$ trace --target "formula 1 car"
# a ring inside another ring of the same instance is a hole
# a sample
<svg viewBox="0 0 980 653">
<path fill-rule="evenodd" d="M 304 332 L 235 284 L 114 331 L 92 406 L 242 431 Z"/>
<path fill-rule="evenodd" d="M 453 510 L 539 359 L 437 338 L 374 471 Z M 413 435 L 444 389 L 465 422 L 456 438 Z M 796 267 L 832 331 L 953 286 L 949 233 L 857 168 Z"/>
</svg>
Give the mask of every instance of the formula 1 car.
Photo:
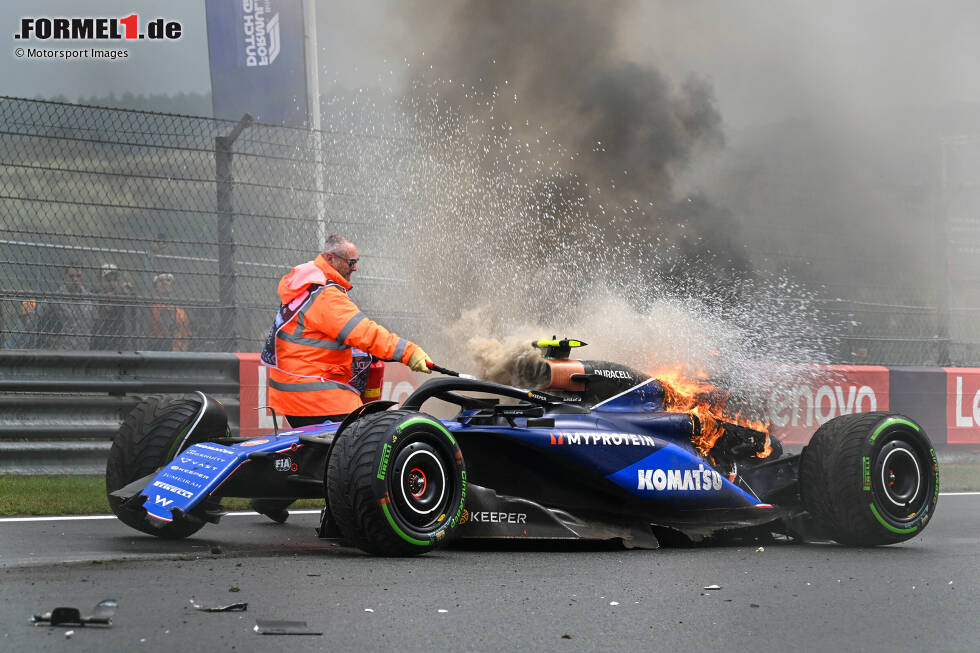
<svg viewBox="0 0 980 653">
<path fill-rule="evenodd" d="M 763 431 L 720 421 L 708 449 L 703 437 L 710 424 L 695 413 L 668 411 L 669 385 L 627 367 L 610 362 L 567 359 L 567 341 L 556 341 L 535 364 L 546 379 L 542 390 L 527 390 L 466 377 L 428 380 L 395 409 L 393 402 L 369 402 L 340 422 L 297 428 L 248 439 L 231 437 L 222 405 L 201 392 L 170 400 L 155 396 L 141 402 L 126 419 L 111 447 L 106 476 L 108 499 L 116 516 L 132 528 L 163 538 L 184 538 L 222 517 L 222 497 L 326 498 L 320 533 L 338 532 L 350 544 L 377 555 L 415 555 L 456 539 L 618 540 L 628 547 L 656 548 L 659 540 L 700 541 L 727 533 L 762 532 L 800 539 L 828 539 L 856 547 L 904 542 L 922 531 L 936 511 L 939 484 L 937 456 L 923 428 L 906 416 L 885 412 L 845 415 L 823 424 L 800 454 L 787 454 Z M 456 417 L 441 420 L 421 411 L 428 400 L 440 400 L 458 406 Z"/>
</svg>

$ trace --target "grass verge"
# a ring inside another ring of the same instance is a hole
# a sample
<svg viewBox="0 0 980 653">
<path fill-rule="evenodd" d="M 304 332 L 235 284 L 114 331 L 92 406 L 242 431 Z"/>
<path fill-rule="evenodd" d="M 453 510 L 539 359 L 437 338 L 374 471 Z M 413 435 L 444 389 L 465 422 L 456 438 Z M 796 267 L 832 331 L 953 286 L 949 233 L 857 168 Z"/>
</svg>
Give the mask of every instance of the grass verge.
<svg viewBox="0 0 980 653">
<path fill-rule="evenodd" d="M 0 474 L 0 516 L 39 515 L 66 515 L 107 514 L 111 512 L 106 497 L 104 476 L 69 476 L 47 475 L 29 476 Z M 226 510 L 248 510 L 248 499 L 228 498 L 221 502 Z M 323 507 L 323 500 L 305 499 L 295 502 L 292 507 L 298 509 Z"/>
<path fill-rule="evenodd" d="M 44 475 L 38 476 L 0 475 L 0 516 L 29 515 L 61 515 L 106 514 L 111 512 L 106 498 L 104 476 L 66 476 Z M 980 465 L 970 464 L 947 463 L 941 465 L 941 491 L 980 491 Z M 248 499 L 226 498 L 221 502 L 226 510 L 248 510 Z M 322 508 L 323 500 L 305 499 L 292 504 L 295 509 Z"/>
<path fill-rule="evenodd" d="M 940 463 L 940 487 L 941 491 L 980 491 L 980 466 L 973 464 L 947 463 Z"/>
</svg>

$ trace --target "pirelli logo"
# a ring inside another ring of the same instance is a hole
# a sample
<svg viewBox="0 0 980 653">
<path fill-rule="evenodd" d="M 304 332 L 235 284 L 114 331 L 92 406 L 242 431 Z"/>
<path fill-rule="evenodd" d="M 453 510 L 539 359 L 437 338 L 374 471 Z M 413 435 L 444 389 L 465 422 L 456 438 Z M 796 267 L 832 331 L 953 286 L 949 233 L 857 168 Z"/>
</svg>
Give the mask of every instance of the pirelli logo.
<svg viewBox="0 0 980 653">
<path fill-rule="evenodd" d="M 386 478 L 386 474 L 389 462 L 390 454 L 392 448 L 390 443 L 385 443 L 383 447 L 382 454 L 378 469 L 377 476 L 378 479 L 383 480 Z"/>
</svg>

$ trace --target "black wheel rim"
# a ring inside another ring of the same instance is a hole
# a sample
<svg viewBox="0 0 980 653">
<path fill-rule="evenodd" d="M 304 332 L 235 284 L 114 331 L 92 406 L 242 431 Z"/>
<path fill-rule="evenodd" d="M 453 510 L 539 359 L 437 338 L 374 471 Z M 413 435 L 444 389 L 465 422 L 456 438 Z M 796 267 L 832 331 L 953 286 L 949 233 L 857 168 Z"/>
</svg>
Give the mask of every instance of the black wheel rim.
<svg viewBox="0 0 980 653">
<path fill-rule="evenodd" d="M 451 468 L 442 450 L 424 441 L 414 441 L 400 448 L 396 454 L 391 477 L 389 492 L 399 516 L 413 527 L 423 530 L 437 523 L 444 515 L 446 507 L 451 500 L 450 483 Z"/>
<path fill-rule="evenodd" d="M 876 505 L 893 521 L 902 522 L 914 519 L 927 498 L 928 469 L 921 454 L 916 447 L 901 439 L 894 439 L 884 444 L 879 452 L 873 471 L 873 482 L 878 500 Z"/>
</svg>

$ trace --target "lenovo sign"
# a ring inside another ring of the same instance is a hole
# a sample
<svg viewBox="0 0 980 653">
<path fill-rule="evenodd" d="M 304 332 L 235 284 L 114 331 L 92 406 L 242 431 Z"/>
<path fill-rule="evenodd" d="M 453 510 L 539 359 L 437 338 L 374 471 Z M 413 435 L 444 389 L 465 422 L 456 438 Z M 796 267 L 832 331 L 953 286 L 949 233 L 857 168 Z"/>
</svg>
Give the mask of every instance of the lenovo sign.
<svg viewBox="0 0 980 653">
<path fill-rule="evenodd" d="M 816 429 L 831 419 L 841 415 L 889 409 L 889 373 L 887 368 L 874 366 L 830 366 L 824 368 L 825 374 L 810 383 L 776 389 L 769 397 L 768 412 L 772 433 L 785 442 L 793 444 L 805 444 Z"/>
<path fill-rule="evenodd" d="M 980 444 L 980 370 L 971 368 L 946 368 L 947 377 L 946 404 L 947 442 L 957 444 Z"/>
</svg>

